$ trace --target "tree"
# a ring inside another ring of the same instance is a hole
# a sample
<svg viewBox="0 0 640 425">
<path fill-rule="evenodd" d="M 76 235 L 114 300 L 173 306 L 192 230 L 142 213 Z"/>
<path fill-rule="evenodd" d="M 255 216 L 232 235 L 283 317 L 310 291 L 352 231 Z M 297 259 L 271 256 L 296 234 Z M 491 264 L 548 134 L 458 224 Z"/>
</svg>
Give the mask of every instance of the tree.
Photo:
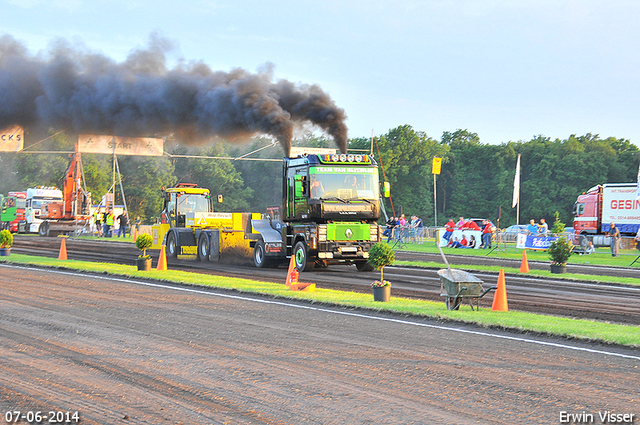
<svg viewBox="0 0 640 425">
<path fill-rule="evenodd" d="M 443 157 L 446 153 L 447 149 L 422 132 L 416 132 L 410 125 L 404 125 L 391 130 L 377 140 L 374 149 L 374 155 L 379 151 L 380 155 L 378 159 L 380 181 L 384 181 L 384 177 L 390 182 L 394 216 L 403 213 L 407 215 L 414 214 L 420 216 L 424 221 L 433 214 L 433 181 L 431 172 L 432 158 L 436 156 Z M 349 143 L 349 149 L 359 149 L 369 152 L 371 141 L 367 139 L 351 139 Z"/>
<path fill-rule="evenodd" d="M 161 188 L 173 186 L 176 180 L 174 173 L 174 165 L 165 157 L 143 157 L 131 156 L 118 158 L 123 185 L 130 217 L 140 216 L 144 224 L 154 222 L 153 218 L 158 217 L 162 209 L 163 203 Z"/>
<path fill-rule="evenodd" d="M 253 196 L 254 190 L 246 186 L 241 174 L 235 167 L 235 163 L 227 159 L 199 158 L 180 158 L 175 160 L 177 182 L 187 182 L 194 183 L 201 187 L 208 188 L 214 197 L 221 194 L 224 202 L 217 205 L 217 210 L 226 212 L 241 211 L 248 211 L 249 199 Z M 228 147 L 219 142 L 205 150 L 192 150 L 190 154 L 209 157 L 229 157 Z"/>
</svg>

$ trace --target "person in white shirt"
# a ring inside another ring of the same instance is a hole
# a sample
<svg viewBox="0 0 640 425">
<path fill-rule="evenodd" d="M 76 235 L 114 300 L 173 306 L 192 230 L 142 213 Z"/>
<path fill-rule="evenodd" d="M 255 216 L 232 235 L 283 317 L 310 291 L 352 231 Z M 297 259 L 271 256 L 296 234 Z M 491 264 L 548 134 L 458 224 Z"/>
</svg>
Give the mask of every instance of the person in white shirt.
<svg viewBox="0 0 640 425">
<path fill-rule="evenodd" d="M 585 250 L 585 255 L 589 255 L 590 254 L 595 253 L 595 248 L 592 241 L 589 241 L 587 246 Z"/>
</svg>

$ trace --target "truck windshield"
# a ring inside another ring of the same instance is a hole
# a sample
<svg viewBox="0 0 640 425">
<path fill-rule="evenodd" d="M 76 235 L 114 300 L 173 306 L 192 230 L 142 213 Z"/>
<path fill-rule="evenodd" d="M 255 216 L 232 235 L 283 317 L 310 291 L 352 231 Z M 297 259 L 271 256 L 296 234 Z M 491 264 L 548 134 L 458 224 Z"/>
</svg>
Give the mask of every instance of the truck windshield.
<svg viewBox="0 0 640 425">
<path fill-rule="evenodd" d="M 210 212 L 209 205 L 209 199 L 200 194 L 187 194 L 179 197 L 178 200 L 178 214 L 184 214 L 194 212 Z"/>
<path fill-rule="evenodd" d="M 53 202 L 62 202 L 62 198 L 33 198 L 31 203 L 31 207 L 34 209 L 41 209 L 43 205 L 46 205 Z"/>
<path fill-rule="evenodd" d="M 310 170 L 310 197 L 316 199 L 323 199 L 335 197 L 343 200 L 358 199 L 377 200 L 379 196 L 379 187 L 377 169 L 372 167 L 368 168 L 342 167 L 312 167 Z"/>
</svg>

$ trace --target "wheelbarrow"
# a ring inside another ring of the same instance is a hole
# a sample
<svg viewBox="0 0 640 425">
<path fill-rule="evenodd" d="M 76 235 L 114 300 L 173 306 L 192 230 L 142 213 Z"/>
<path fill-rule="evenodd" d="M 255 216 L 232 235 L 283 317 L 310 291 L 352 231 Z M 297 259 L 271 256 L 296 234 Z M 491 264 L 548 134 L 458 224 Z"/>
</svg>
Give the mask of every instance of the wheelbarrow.
<svg viewBox="0 0 640 425">
<path fill-rule="evenodd" d="M 465 271 L 448 268 L 449 269 L 441 269 L 437 272 L 441 281 L 441 296 L 446 297 L 445 302 L 448 310 L 458 310 L 463 301 L 467 300 L 474 311 L 474 300 L 477 311 L 479 304 L 479 299 L 492 290 L 497 288 L 497 286 L 493 286 L 485 290 L 482 285 L 483 281 L 471 274 Z"/>
</svg>

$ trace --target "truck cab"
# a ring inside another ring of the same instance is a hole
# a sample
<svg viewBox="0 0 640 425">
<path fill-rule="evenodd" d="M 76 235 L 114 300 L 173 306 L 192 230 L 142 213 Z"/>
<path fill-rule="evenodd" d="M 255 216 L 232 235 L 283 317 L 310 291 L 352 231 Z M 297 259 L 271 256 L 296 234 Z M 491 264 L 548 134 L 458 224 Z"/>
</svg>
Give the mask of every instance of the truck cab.
<svg viewBox="0 0 640 425">
<path fill-rule="evenodd" d="M 254 220 L 252 225 L 261 235 L 254 244 L 254 262 L 257 267 L 277 266 L 293 256 L 298 271 L 308 271 L 317 266 L 326 266 L 331 263 L 355 264 L 359 270 L 372 270 L 367 262 L 369 248 L 380 240 L 380 229 L 376 222 L 380 215 L 379 202 L 380 194 L 377 165 L 372 156 L 357 154 L 312 154 L 283 159 L 283 202 L 280 208 L 270 207 L 262 220 Z"/>
<path fill-rule="evenodd" d="M 39 187 L 27 189 L 26 202 L 25 217 L 27 224 L 27 232 L 34 233 L 38 233 L 40 229 L 40 225 L 43 221 L 41 216 L 46 205 L 53 203 L 61 203 L 63 199 L 62 191 L 54 187 L 39 186 Z"/>
<path fill-rule="evenodd" d="M 182 259 L 193 259 L 218 261 L 222 253 L 234 253 L 240 256 L 249 256 L 249 241 L 244 233 L 250 233 L 251 229 L 247 226 L 253 216 L 248 213 L 234 213 L 214 212 L 213 204 L 209 189 L 199 187 L 195 184 L 187 183 L 180 183 L 174 187 L 163 189 L 164 206 L 158 223 L 152 226 L 153 250 L 166 248 L 167 256 Z"/>
</svg>

